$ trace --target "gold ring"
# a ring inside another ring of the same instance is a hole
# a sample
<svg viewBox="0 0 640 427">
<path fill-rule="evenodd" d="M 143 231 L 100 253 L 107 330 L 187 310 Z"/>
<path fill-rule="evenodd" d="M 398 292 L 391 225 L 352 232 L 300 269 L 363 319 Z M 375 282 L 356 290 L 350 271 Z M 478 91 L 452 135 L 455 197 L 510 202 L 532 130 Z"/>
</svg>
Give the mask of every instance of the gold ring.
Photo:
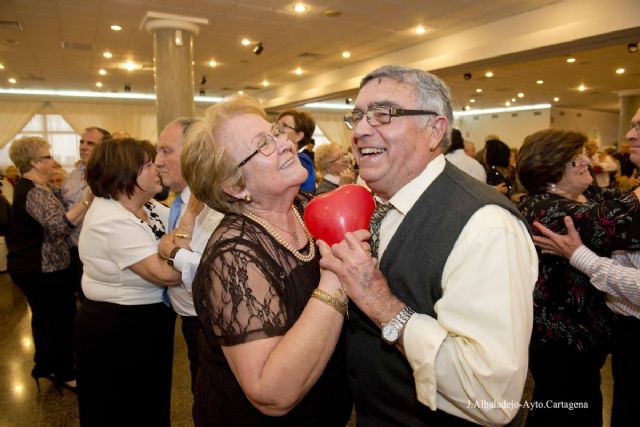
<svg viewBox="0 0 640 427">
<path fill-rule="evenodd" d="M 175 233 L 175 237 L 181 239 L 186 239 L 184 240 L 191 239 L 192 236 L 190 234 L 182 233 Z"/>
</svg>

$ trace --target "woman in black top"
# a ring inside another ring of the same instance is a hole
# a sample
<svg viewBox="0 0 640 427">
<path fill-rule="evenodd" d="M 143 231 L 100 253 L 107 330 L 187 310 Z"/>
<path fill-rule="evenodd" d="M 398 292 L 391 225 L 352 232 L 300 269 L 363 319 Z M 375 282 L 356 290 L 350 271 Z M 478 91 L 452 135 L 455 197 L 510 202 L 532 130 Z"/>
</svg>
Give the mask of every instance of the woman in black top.
<svg viewBox="0 0 640 427">
<path fill-rule="evenodd" d="M 319 255 L 313 239 L 301 220 L 302 211 L 307 200 L 296 196 L 307 175 L 296 154 L 296 147 L 286 136 L 281 126 L 267 122 L 265 112 L 256 100 L 247 96 L 237 96 L 208 109 L 204 120 L 192 126 L 182 156 L 182 168 L 194 196 L 226 215 L 209 240 L 193 283 L 194 302 L 204 336 L 200 346 L 201 365 L 196 382 L 194 416 L 196 426 L 227 425 L 258 426 L 344 426 L 349 418 L 352 406 L 346 377 L 342 331 L 346 305 L 346 297 L 336 276 L 319 268 Z"/>
<path fill-rule="evenodd" d="M 13 142 L 10 151 L 10 158 L 22 175 L 15 187 L 11 223 L 6 237 L 8 248 L 8 270 L 13 281 L 25 294 L 32 312 L 32 329 L 35 351 L 35 366 L 31 372 L 39 388 L 39 378 L 49 378 L 56 386 L 75 390 L 75 376 L 73 350 L 73 323 L 76 312 L 73 286 L 68 276 L 70 253 L 65 239 L 83 218 L 93 197 L 90 193 L 85 200 L 66 212 L 64 207 L 48 186 L 54 171 L 55 162 L 51 157 L 49 142 L 39 137 L 24 137 Z"/>
</svg>

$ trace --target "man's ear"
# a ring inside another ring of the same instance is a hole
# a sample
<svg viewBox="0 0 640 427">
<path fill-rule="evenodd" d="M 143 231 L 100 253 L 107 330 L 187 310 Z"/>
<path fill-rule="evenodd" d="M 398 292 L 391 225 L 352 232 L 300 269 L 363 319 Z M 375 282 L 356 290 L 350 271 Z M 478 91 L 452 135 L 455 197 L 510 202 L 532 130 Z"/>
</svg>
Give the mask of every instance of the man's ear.
<svg viewBox="0 0 640 427">
<path fill-rule="evenodd" d="M 445 137 L 448 126 L 448 118 L 441 116 L 436 116 L 431 126 L 426 129 L 431 128 L 431 137 L 429 141 L 430 149 L 433 150 L 437 149 L 440 145 L 444 137 Z"/>
</svg>

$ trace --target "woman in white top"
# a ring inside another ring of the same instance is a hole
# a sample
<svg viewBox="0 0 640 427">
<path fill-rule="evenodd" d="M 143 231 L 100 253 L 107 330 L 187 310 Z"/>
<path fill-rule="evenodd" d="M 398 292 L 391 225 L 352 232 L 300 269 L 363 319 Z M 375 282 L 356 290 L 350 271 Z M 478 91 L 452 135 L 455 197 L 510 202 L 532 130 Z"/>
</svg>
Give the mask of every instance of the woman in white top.
<svg viewBox="0 0 640 427">
<path fill-rule="evenodd" d="M 87 298 L 79 312 L 76 324 L 76 348 L 80 419 L 82 425 L 140 425 L 169 426 L 173 345 L 174 313 L 163 301 L 164 287 L 179 284 L 180 274 L 158 256 L 158 240 L 164 235 L 169 209 L 152 200 L 153 195 L 162 190 L 158 170 L 154 163 L 155 149 L 149 142 L 130 139 L 106 140 L 95 148 L 87 164 L 87 181 L 96 198 L 85 218 L 79 241 L 80 257 L 84 265 L 82 288 Z"/>
</svg>

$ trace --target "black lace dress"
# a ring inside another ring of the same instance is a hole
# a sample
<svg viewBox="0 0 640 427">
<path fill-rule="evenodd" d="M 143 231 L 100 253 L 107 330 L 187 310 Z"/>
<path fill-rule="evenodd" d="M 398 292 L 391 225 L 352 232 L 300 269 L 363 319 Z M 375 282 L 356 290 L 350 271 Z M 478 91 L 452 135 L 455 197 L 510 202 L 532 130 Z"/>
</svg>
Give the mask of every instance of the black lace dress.
<svg viewBox="0 0 640 427">
<path fill-rule="evenodd" d="M 227 214 L 209 240 L 193 283 L 193 294 L 195 306 L 202 328 L 199 346 L 200 366 L 196 383 L 194 411 L 195 426 L 344 426 L 349 419 L 352 403 L 347 381 L 344 352 L 344 333 L 337 344 L 336 349 L 323 374 L 305 397 L 293 410 L 283 417 L 270 417 L 261 413 L 249 402 L 232 372 L 221 349 L 221 345 L 229 346 L 265 338 L 284 335 L 298 319 L 319 281 L 319 255 L 307 263 L 301 262 L 267 233 L 262 226 L 243 216 Z M 301 251 L 308 254 L 308 245 Z"/>
</svg>

